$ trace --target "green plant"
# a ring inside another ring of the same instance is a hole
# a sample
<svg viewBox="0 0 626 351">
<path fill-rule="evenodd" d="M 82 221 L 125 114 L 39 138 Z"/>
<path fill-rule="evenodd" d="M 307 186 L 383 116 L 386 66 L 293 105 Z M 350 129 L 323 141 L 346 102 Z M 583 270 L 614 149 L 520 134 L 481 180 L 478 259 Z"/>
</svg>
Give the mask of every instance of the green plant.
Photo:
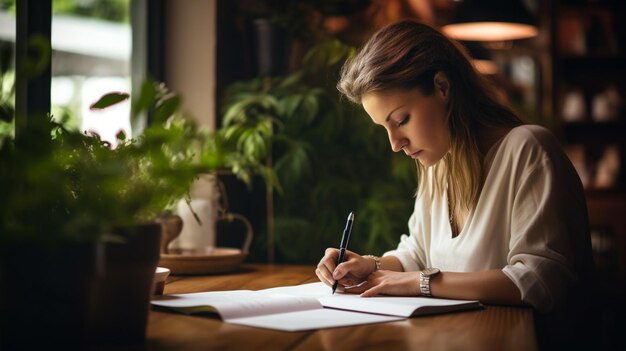
<svg viewBox="0 0 626 351">
<path fill-rule="evenodd" d="M 246 182 L 257 172 L 263 173 L 263 167 L 244 157 L 225 142 L 222 134 L 199 129 L 193 121 L 179 113 L 180 97 L 170 92 L 161 84 L 145 82 L 132 107 L 133 117 L 148 111 L 152 117 L 152 123 L 136 138 L 129 138 L 121 132 L 117 136 L 118 145 L 114 148 L 96 134 L 88 134 L 66 129 L 62 120 L 56 121 L 47 115 L 29 116 L 29 129 L 14 141 L 9 133 L 0 138 L 0 182 L 3 188 L 0 194 L 0 240 L 34 240 L 40 242 L 79 241 L 100 239 L 114 227 L 127 226 L 154 220 L 179 200 L 188 196 L 189 188 L 199 174 L 229 169 Z M 105 108 L 128 98 L 128 94 L 112 93 L 104 96 L 91 107 L 96 109 Z"/>
<path fill-rule="evenodd" d="M 276 242 L 283 260 L 287 262 L 300 262 L 313 263 L 318 261 L 326 247 L 336 247 L 340 238 L 340 232 L 348 212 L 353 209 L 356 215 L 350 247 L 357 252 L 380 254 L 394 246 L 400 234 L 406 232 L 406 223 L 413 206 L 412 194 L 415 188 L 414 163 L 405 156 L 391 153 L 385 132 L 376 127 L 362 109 L 339 96 L 336 87 L 339 69 L 347 58 L 355 52 L 354 48 L 333 40 L 314 47 L 305 57 L 303 82 L 321 88 L 326 98 L 312 124 L 300 131 L 297 137 L 311 146 L 311 172 L 306 173 L 276 200 Z M 279 176 L 286 177 L 284 170 L 277 170 Z"/>
<path fill-rule="evenodd" d="M 410 159 L 390 152 L 386 135 L 376 128 L 364 111 L 339 96 L 335 87 L 339 69 L 347 57 L 354 53 L 354 48 L 333 39 L 316 45 L 304 56 L 302 70 L 283 77 L 263 78 L 234 83 L 227 89 L 224 101 L 223 124 L 230 138 L 243 137 L 239 145 L 255 152 L 263 151 L 257 156 L 272 156 L 271 164 L 277 175 L 281 190 L 274 199 L 275 242 L 277 249 L 277 261 L 304 263 L 316 262 L 326 247 L 337 246 L 345 217 L 350 210 L 355 210 L 356 216 L 354 231 L 355 239 L 351 241 L 351 248 L 361 252 L 380 253 L 393 247 L 401 233 L 406 232 L 406 223 L 413 205 L 411 194 L 415 188 L 414 165 Z M 255 248 L 262 247 L 264 239 L 262 234 L 255 236 Z"/>
</svg>

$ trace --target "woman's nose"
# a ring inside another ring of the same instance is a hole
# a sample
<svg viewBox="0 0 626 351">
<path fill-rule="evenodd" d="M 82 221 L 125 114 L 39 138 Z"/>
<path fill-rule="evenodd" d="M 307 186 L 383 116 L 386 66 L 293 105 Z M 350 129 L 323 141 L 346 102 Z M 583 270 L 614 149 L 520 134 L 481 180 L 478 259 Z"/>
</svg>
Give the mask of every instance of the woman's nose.
<svg viewBox="0 0 626 351">
<path fill-rule="evenodd" d="M 398 152 L 402 150 L 404 146 L 408 145 L 407 139 L 395 132 L 388 130 L 388 135 L 391 147 L 393 152 Z"/>
</svg>

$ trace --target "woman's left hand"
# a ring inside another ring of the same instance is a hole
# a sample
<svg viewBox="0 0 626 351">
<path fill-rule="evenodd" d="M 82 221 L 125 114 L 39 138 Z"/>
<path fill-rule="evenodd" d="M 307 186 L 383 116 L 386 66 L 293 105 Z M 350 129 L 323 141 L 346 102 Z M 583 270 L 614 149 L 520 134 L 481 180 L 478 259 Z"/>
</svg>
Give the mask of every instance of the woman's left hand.
<svg viewBox="0 0 626 351">
<path fill-rule="evenodd" d="M 400 272 L 394 271 L 380 270 L 372 273 L 367 277 L 367 281 L 360 285 L 353 287 L 348 287 L 344 288 L 345 292 L 350 293 L 360 293 L 362 297 L 370 297 L 378 295 L 414 296 L 420 296 L 420 272 Z"/>
</svg>

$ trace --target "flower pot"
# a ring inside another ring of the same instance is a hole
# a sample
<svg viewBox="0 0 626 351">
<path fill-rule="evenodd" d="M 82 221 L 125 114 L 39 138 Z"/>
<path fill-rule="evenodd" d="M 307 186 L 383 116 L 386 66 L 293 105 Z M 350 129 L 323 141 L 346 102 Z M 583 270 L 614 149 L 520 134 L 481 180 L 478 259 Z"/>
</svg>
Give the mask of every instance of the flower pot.
<svg viewBox="0 0 626 351">
<path fill-rule="evenodd" d="M 53 244 L 33 243 L 5 243 L 0 248 L 0 350 L 29 349 L 40 346 L 62 345 L 64 349 L 80 349 L 88 345 L 109 343 L 122 344 L 141 343 L 145 338 L 146 325 L 153 278 L 158 261 L 161 228 L 158 222 L 136 226 L 131 230 L 127 228 L 116 230 L 122 242 L 96 242 Z"/>
<path fill-rule="evenodd" d="M 108 242 L 100 247 L 99 255 L 103 255 L 96 266 L 91 282 L 90 294 L 86 311 L 86 332 L 85 337 L 88 343 L 126 344 L 142 342 L 145 338 L 149 304 L 154 276 L 159 257 L 161 230 L 161 225 L 155 222 L 136 226 L 132 228 L 119 229 L 116 234 L 122 235 L 123 242 Z"/>
</svg>

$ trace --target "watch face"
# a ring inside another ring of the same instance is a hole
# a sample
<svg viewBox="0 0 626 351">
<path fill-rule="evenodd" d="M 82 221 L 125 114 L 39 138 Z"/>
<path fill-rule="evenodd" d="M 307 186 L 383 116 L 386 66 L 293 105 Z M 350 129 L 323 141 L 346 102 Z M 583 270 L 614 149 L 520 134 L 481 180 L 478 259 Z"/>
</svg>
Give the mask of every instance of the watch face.
<svg viewBox="0 0 626 351">
<path fill-rule="evenodd" d="M 423 270 L 422 271 L 422 275 L 427 276 L 431 276 L 440 272 L 441 271 L 437 268 L 427 268 Z"/>
</svg>

